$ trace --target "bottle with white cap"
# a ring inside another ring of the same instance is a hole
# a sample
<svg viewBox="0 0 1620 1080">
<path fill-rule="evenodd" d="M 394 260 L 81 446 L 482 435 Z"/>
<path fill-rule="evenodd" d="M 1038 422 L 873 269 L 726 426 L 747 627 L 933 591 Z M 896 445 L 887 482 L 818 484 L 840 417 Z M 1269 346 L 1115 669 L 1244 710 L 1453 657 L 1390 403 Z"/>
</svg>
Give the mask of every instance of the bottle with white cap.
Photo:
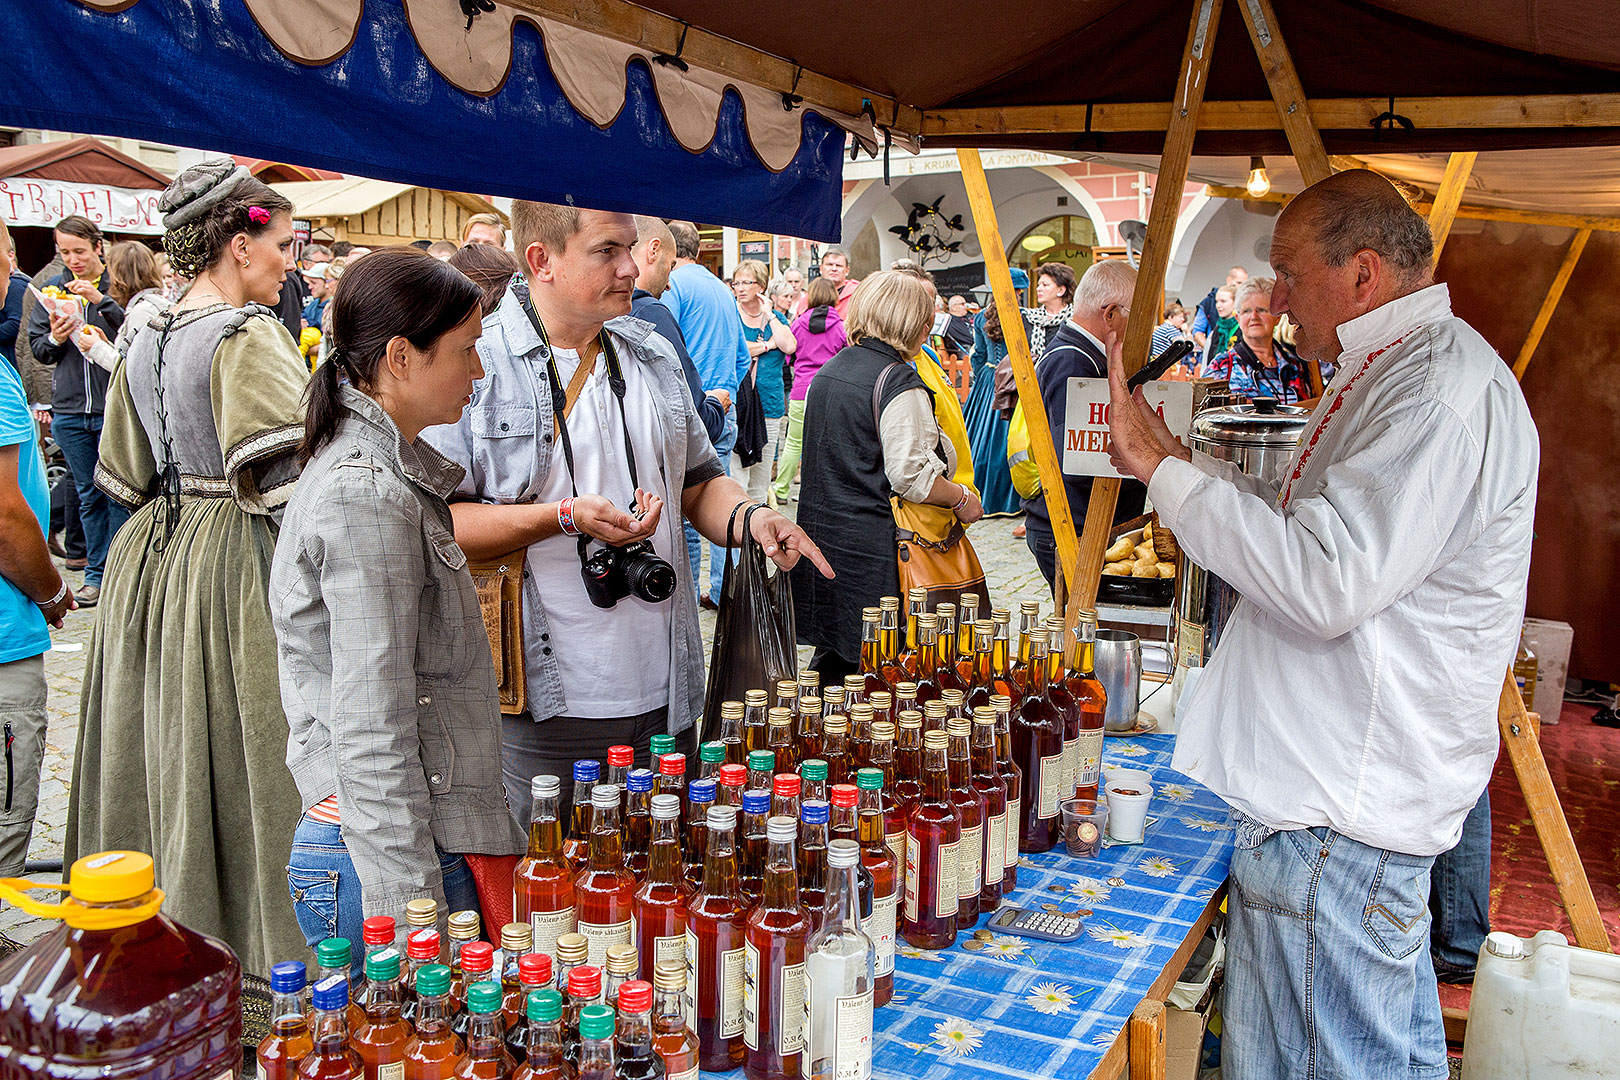
<svg viewBox="0 0 1620 1080">
<path fill-rule="evenodd" d="M 859 844 L 849 840 L 833 840 L 827 847 L 829 881 L 821 926 L 807 944 L 805 1048 L 801 1072 L 804 1077 L 870 1077 L 873 1039 L 875 948 L 872 938 L 862 929 L 856 897 L 856 877 L 861 855 Z"/>
</svg>

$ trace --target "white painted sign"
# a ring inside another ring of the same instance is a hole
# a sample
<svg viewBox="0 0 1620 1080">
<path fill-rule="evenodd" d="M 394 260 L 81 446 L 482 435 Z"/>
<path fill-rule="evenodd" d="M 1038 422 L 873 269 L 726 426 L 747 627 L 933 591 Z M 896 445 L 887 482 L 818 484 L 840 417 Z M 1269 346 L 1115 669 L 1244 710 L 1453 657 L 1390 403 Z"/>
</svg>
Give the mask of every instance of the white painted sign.
<svg viewBox="0 0 1620 1080">
<path fill-rule="evenodd" d="M 136 189 L 23 177 L 0 178 L 0 216 L 11 226 L 53 227 L 63 217 L 81 214 L 108 232 L 153 235 L 164 233 L 157 204 L 161 189 Z"/>
<path fill-rule="evenodd" d="M 1062 446 L 1063 450 L 1062 469 L 1067 475 L 1116 477 L 1120 474 L 1109 462 L 1110 436 L 1108 422 L 1111 405 L 1109 383 L 1103 378 L 1071 378 L 1068 382 L 1068 394 Z M 1143 389 L 1146 400 L 1165 421 L 1171 432 L 1178 437 L 1185 436 L 1191 425 L 1193 386 L 1189 381 L 1166 381 L 1148 382 Z"/>
</svg>

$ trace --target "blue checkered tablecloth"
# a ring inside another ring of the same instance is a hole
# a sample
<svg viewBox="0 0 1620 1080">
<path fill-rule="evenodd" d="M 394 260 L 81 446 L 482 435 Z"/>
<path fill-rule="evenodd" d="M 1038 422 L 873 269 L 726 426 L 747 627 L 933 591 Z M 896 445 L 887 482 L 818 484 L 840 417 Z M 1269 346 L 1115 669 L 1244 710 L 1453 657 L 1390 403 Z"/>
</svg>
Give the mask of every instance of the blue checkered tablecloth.
<svg viewBox="0 0 1620 1080">
<path fill-rule="evenodd" d="M 1208 790 L 1169 768 L 1173 735 L 1106 740 L 1104 762 L 1151 770 L 1156 788 L 1144 844 L 1105 848 L 1095 860 L 1070 857 L 1063 849 L 1020 858 L 1019 887 L 1007 901 L 1022 908 L 1052 905 L 1067 911 L 1089 908 L 1082 939 L 1064 945 L 999 934 L 984 940 L 964 929 L 950 948 L 935 952 L 919 951 L 900 941 L 893 1002 L 877 1011 L 874 1075 L 879 1080 L 970 1080 L 977 1078 L 1043 1077 L 1084 1078 L 1092 1072 L 1228 875 L 1234 840 L 1225 804 Z"/>
</svg>

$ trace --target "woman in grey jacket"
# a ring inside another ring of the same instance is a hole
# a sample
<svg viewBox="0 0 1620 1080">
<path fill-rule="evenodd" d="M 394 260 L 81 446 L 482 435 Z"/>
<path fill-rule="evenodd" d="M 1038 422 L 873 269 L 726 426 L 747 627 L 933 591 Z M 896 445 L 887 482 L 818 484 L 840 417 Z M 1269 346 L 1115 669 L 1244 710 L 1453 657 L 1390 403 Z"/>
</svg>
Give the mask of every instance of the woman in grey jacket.
<svg viewBox="0 0 1620 1080">
<path fill-rule="evenodd" d="M 424 427 L 457 421 L 482 370 L 475 346 L 480 333 L 480 290 L 458 270 L 412 247 L 374 252 L 343 277 L 332 301 L 332 340 L 311 384 L 304 447 L 308 463 L 286 513 L 269 584 L 288 734 L 287 762 L 301 791 L 304 813 L 293 836 L 287 876 L 299 923 L 310 945 L 330 936 L 348 937 L 359 955 L 364 917 L 389 914 L 402 926 L 409 900 L 437 900 L 442 924 L 446 912 L 479 907 L 464 853 L 519 854 L 525 839 L 505 804 L 500 767 L 500 721 L 494 669 L 477 598 L 445 501 L 463 471 L 416 437 Z"/>
</svg>

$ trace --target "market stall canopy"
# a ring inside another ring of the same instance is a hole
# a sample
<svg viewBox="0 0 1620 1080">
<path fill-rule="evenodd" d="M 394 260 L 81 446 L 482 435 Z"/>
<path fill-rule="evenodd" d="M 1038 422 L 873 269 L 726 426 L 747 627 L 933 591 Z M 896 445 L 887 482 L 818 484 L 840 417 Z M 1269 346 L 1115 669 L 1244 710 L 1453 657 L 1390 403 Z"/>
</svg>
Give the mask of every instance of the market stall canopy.
<svg viewBox="0 0 1620 1080">
<path fill-rule="evenodd" d="M 180 0 L 40 0 L 0 6 L 0 40 L 23 42 L 0 67 L 0 123 L 147 138 L 308 165 L 440 190 L 476 189 L 490 194 L 707 220 L 825 240 L 838 238 L 842 155 L 848 130 L 875 146 L 870 119 L 821 104 L 785 108 L 782 94 L 671 54 L 548 19 L 529 4 L 483 6 L 447 0 L 234 0 L 209 5 Z"/>
<path fill-rule="evenodd" d="M 328 180 L 275 183 L 272 188 L 292 201 L 296 216 L 331 234 L 331 238 L 365 246 L 379 246 L 425 240 L 459 240 L 467 220 L 474 214 L 493 214 L 506 223 L 508 217 L 483 196 L 457 192 L 444 192 L 377 180 L 350 177 Z"/>
<path fill-rule="evenodd" d="M 327 180 L 339 180 L 344 178 L 342 173 L 328 170 L 264 160 L 243 155 L 233 155 L 234 159 L 249 170 L 251 174 L 267 183 Z"/>
<path fill-rule="evenodd" d="M 152 235 L 163 232 L 155 201 L 170 181 L 164 174 L 92 137 L 66 140 L 0 148 L 0 214 L 10 226 L 50 227 L 67 215 L 84 215 L 108 232 Z"/>
</svg>

